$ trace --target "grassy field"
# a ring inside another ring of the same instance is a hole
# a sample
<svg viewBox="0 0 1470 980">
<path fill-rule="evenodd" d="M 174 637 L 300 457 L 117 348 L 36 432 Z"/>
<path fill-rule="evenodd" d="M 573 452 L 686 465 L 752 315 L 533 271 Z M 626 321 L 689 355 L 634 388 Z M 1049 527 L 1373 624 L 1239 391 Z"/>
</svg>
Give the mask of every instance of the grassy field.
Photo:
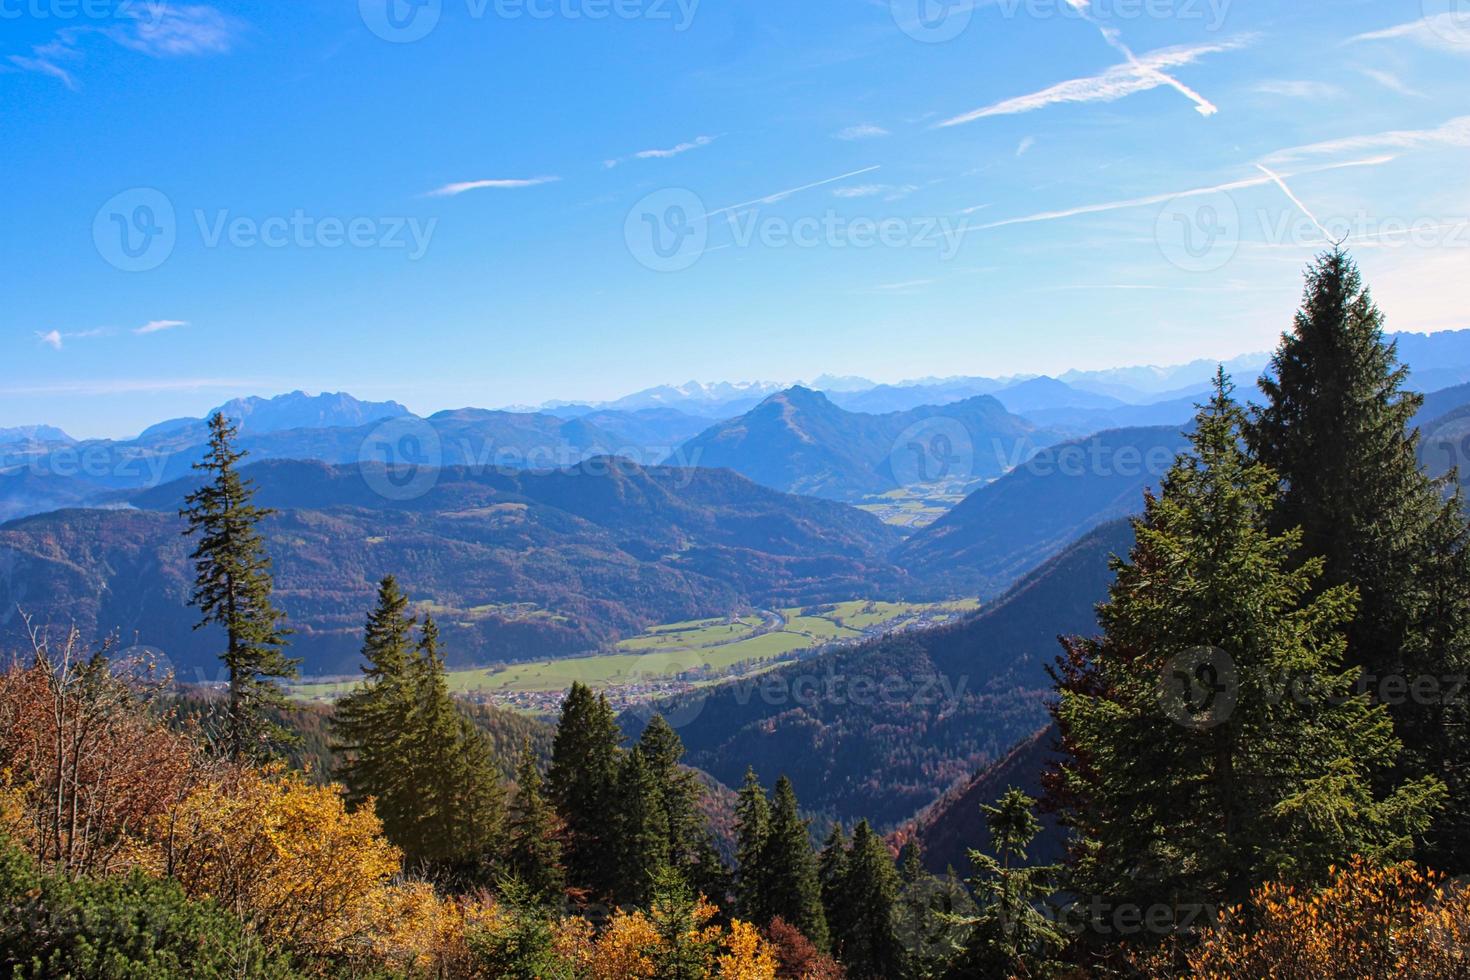
<svg viewBox="0 0 1470 980">
<path fill-rule="evenodd" d="M 964 499 L 964 492 L 942 492 L 938 490 L 915 490 L 899 488 L 878 496 L 866 498 L 858 507 L 873 514 L 890 525 L 915 530 L 930 525 Z"/>
<path fill-rule="evenodd" d="M 601 690 L 645 683 L 698 670 L 717 677 L 744 663 L 751 670 L 765 669 L 790 659 L 793 654 L 833 641 L 850 640 L 904 626 L 926 617 L 949 618 L 978 608 L 978 600 L 928 604 L 856 600 L 837 604 L 778 610 L 779 617 L 755 613 L 736 617 L 707 619 L 658 625 L 620 643 L 615 654 L 520 663 L 449 672 L 450 687 L 459 694 L 504 695 L 563 691 L 575 680 Z M 333 699 L 351 688 L 351 683 L 306 683 L 292 687 L 294 696 L 317 700 Z"/>
</svg>

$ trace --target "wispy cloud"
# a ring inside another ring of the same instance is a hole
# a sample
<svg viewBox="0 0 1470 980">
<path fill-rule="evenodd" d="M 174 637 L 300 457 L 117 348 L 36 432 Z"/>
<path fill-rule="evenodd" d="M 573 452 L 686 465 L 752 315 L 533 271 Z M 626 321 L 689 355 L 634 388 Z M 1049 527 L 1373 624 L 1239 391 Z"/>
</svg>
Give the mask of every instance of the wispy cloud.
<svg viewBox="0 0 1470 980">
<path fill-rule="evenodd" d="M 1043 212 L 1001 220 L 974 227 L 968 231 L 986 230 L 1021 224 L 1041 222 L 1162 204 L 1181 198 L 1196 197 L 1247 189 L 1276 183 L 1275 177 L 1263 175 L 1215 185 L 1141 197 L 1080 206 L 1067 209 Z M 1289 177 L 1354 167 L 1378 166 L 1392 161 L 1393 156 L 1380 156 L 1306 168 L 1284 176 Z"/>
<path fill-rule="evenodd" d="M 81 331 L 69 331 L 65 332 L 55 329 L 47 331 L 36 331 L 35 335 L 41 343 L 55 350 L 62 350 L 66 343 L 75 340 L 95 338 L 108 335 L 110 331 L 106 328 L 97 328 Z"/>
<path fill-rule="evenodd" d="M 531 187 L 559 181 L 561 177 L 553 176 L 540 176 L 532 178 L 509 178 L 485 179 L 447 184 L 429 192 L 427 196 L 438 197 L 456 196 L 470 191 L 485 189 L 514 189 Z"/>
<path fill-rule="evenodd" d="M 1015 155 L 1018 159 L 1023 156 L 1035 145 L 1036 141 L 1034 137 L 1030 136 L 1025 136 L 1019 143 L 1015 151 Z"/>
<path fill-rule="evenodd" d="M 1021 114 L 1060 104 L 1113 102 L 1131 95 L 1165 86 L 1173 87 L 1188 95 L 1202 114 L 1212 114 L 1215 110 L 1213 105 L 1165 73 L 1164 69 L 1190 65 L 1207 55 L 1235 50 L 1245 46 L 1252 39 L 1244 37 L 1208 44 L 1171 47 L 1131 58 L 1128 63 L 1113 66 L 1099 75 L 1069 80 L 1031 94 L 1001 101 L 942 121 L 936 127 L 947 127 L 965 124 L 987 117 Z"/>
<path fill-rule="evenodd" d="M 865 184 L 836 188 L 831 192 L 834 197 L 848 199 L 875 196 L 882 194 L 888 189 L 887 185 L 879 184 Z"/>
<path fill-rule="evenodd" d="M 1271 164 L 1285 163 L 1313 156 L 1324 156 L 1385 150 L 1412 150 L 1441 147 L 1470 147 L 1470 115 L 1453 118 L 1435 129 L 1391 131 L 1377 134 L 1354 136 L 1276 151 L 1265 157 L 1264 162 Z"/>
<path fill-rule="evenodd" d="M 7 61 L 17 69 L 49 75 L 74 90 L 79 88 L 73 68 L 84 61 L 83 45 L 87 38 L 101 37 L 129 50 L 155 58 L 198 56 L 228 53 L 244 29 L 243 22 L 208 5 L 180 5 L 157 0 L 140 3 L 119 5 L 111 22 L 71 26 L 60 29 L 48 43 L 33 46 L 30 55 L 10 55 Z"/>
<path fill-rule="evenodd" d="M 1409 85 L 1395 74 L 1389 71 L 1360 66 L 1357 71 L 1385 88 L 1402 95 L 1422 98 L 1425 94 Z"/>
<path fill-rule="evenodd" d="M 1307 100 L 1326 100 L 1341 97 L 1345 92 L 1338 86 L 1327 82 L 1298 80 L 1267 80 L 1253 86 L 1254 92 L 1285 98 Z"/>
<path fill-rule="evenodd" d="M 663 159 L 680 155 L 684 153 L 710 145 L 717 140 L 720 136 L 701 135 L 692 140 L 680 143 L 667 149 L 648 149 L 637 152 L 625 157 L 609 159 L 604 161 L 604 167 L 611 169 L 630 160 Z"/>
<path fill-rule="evenodd" d="M 755 205 L 776 203 L 800 192 L 881 170 L 881 164 L 868 167 L 781 191 L 759 198 L 707 212 L 705 218 L 712 217 L 729 212 L 737 211 Z"/>
<path fill-rule="evenodd" d="M 169 320 L 153 320 L 133 330 L 135 335 L 148 335 L 189 325 L 187 321 Z"/>
<path fill-rule="evenodd" d="M 1458 11 L 1433 15 L 1377 31 L 1360 34 L 1349 39 L 1347 43 L 1356 43 L 1389 40 L 1408 40 L 1427 48 L 1470 56 L 1470 13 Z"/>
<path fill-rule="evenodd" d="M 834 134 L 837 139 L 848 141 L 852 141 L 884 137 L 890 135 L 889 131 L 879 126 L 869 123 L 862 123 L 845 128 Z"/>
<path fill-rule="evenodd" d="M 1308 217 L 1325 238 L 1330 239 L 1331 235 L 1311 210 L 1307 206 L 1291 189 L 1286 183 L 1284 178 L 1264 165 L 1257 163 L 1257 168 L 1274 182 L 1300 211 Z"/>
<path fill-rule="evenodd" d="M 937 281 L 933 279 L 919 279 L 910 281 L 880 284 L 871 287 L 875 290 L 886 291 L 905 291 L 912 290 L 929 285 Z"/>
</svg>

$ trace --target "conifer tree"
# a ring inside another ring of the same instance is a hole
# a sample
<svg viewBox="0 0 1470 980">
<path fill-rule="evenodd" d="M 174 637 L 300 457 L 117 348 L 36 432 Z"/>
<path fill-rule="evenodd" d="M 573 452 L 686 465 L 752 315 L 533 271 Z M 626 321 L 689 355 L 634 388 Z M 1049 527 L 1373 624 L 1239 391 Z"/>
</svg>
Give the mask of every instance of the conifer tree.
<svg viewBox="0 0 1470 980">
<path fill-rule="evenodd" d="M 681 766 L 684 750 L 681 738 L 660 714 L 653 714 L 634 748 L 642 756 L 657 787 L 663 813 L 663 825 L 667 827 L 667 848 L 671 865 L 688 879 L 699 863 L 702 852 L 701 843 L 709 836 L 699 806 L 704 794 L 695 773 Z"/>
<path fill-rule="evenodd" d="M 431 618 L 425 617 L 418 650 L 408 669 L 414 704 L 403 763 L 416 790 L 408 835 L 400 843 L 408 860 L 422 860 L 436 868 L 460 874 L 470 873 L 498 845 L 504 819 L 504 797 L 487 739 L 450 697 L 444 659 L 438 648 L 438 628 Z"/>
<path fill-rule="evenodd" d="M 1437 481 L 1422 474 L 1418 454 L 1418 433 L 1407 429 L 1423 398 L 1403 388 L 1409 374 L 1383 336 L 1384 319 L 1351 259 L 1340 248 L 1321 255 L 1308 272 L 1303 303 L 1261 383 L 1267 403 L 1256 412 L 1248 436 L 1260 459 L 1277 473 L 1285 487 L 1276 527 L 1302 529 L 1302 553 L 1323 558 L 1322 587 L 1354 586 L 1361 600 L 1347 631 L 1346 664 L 1364 669 L 1367 689 L 1380 693 L 1384 678 L 1437 679 L 1439 688 L 1425 696 L 1387 696 L 1397 732 L 1404 744 L 1403 764 L 1379 782 L 1381 786 L 1406 774 L 1437 776 L 1449 785 L 1451 802 L 1431 832 L 1429 858 L 1453 871 L 1470 869 L 1470 775 L 1466 761 L 1470 741 L 1465 700 L 1445 696 L 1454 685 L 1443 680 L 1470 674 L 1470 560 L 1462 502 L 1451 475 Z"/>
<path fill-rule="evenodd" d="M 923 866 L 921 849 L 917 841 L 911 839 L 901 848 L 898 863 L 901 890 L 896 909 L 899 936 L 904 949 L 904 979 L 909 980 L 929 980 L 950 975 L 965 949 L 968 938 L 973 931 L 974 905 L 952 868 L 942 877 L 929 874 Z"/>
<path fill-rule="evenodd" d="M 851 904 L 846 890 L 850 841 L 842 824 L 836 821 L 831 829 L 818 856 L 818 876 L 825 919 L 828 925 L 829 941 L 833 954 L 841 960 L 841 946 L 851 929 Z"/>
<path fill-rule="evenodd" d="M 1300 533 L 1272 534 L 1269 524 L 1277 495 L 1277 477 L 1243 451 L 1240 436 L 1244 418 L 1221 371 L 1210 402 L 1197 416 L 1190 450 L 1182 454 L 1134 524 L 1136 544 L 1128 561 L 1114 559 L 1116 579 L 1100 612 L 1101 639 L 1073 644 L 1055 671 L 1061 695 L 1053 710 L 1061 729 L 1066 758 L 1051 784 L 1075 839 L 1073 890 L 1114 903 L 1196 905 L 1238 903 L 1266 877 L 1313 882 L 1333 863 L 1355 853 L 1402 855 L 1435 806 L 1442 787 L 1430 781 L 1405 784 L 1385 798 L 1375 798 L 1368 778 L 1399 750 L 1386 711 L 1351 693 L 1352 675 L 1342 669 L 1343 627 L 1353 615 L 1354 592 L 1345 586 L 1312 592 L 1322 571 L 1320 558 L 1293 565 Z"/>
<path fill-rule="evenodd" d="M 736 853 L 737 867 L 736 908 L 742 919 L 759 924 L 768 923 L 771 918 L 764 885 L 766 874 L 763 857 L 769 832 L 770 818 L 769 800 L 753 768 L 748 768 L 738 798 L 735 815 Z"/>
<path fill-rule="evenodd" d="M 900 885 L 893 859 L 881 837 L 863 819 L 855 827 L 846 861 L 846 871 L 842 886 L 848 905 L 844 934 L 839 937 L 840 959 L 852 980 L 885 980 L 902 976 L 905 955 L 897 930 L 897 903 Z"/>
<path fill-rule="evenodd" d="M 579 682 L 574 682 L 564 700 L 553 744 L 551 761 L 546 780 L 547 792 L 566 828 L 565 860 L 569 885 L 607 898 L 617 890 L 618 849 L 614 831 L 622 737 L 614 715 L 605 698 Z"/>
<path fill-rule="evenodd" d="M 1032 811 L 1034 801 L 1014 786 L 1005 793 L 995 806 L 982 805 L 994 855 L 971 849 L 968 854 L 975 873 L 970 881 L 979 909 L 971 923 L 973 930 L 962 964 L 965 971 L 984 976 L 1041 976 L 1052 955 L 1065 944 L 1065 937 L 1041 908 L 1057 886 L 1057 867 L 1027 865 L 1027 848 L 1042 828 Z"/>
<path fill-rule="evenodd" d="M 616 804 L 611 814 L 617 859 L 613 893 L 619 904 L 646 908 L 652 900 L 655 881 L 671 872 L 682 882 L 684 878 L 671 865 L 667 813 L 659 781 L 645 754 L 636 750 L 623 754 L 616 789 Z"/>
<path fill-rule="evenodd" d="M 246 453 L 233 447 L 239 428 L 217 412 L 209 419 L 210 439 L 205 458 L 193 468 L 208 474 L 208 482 L 187 496 L 179 515 L 186 520 L 185 536 L 198 537 L 191 558 L 197 571 L 189 602 L 202 614 L 195 630 L 213 624 L 225 630 L 226 650 L 220 655 L 228 673 L 228 711 L 225 728 L 226 751 L 233 760 L 267 757 L 291 739 L 283 729 L 267 720 L 266 711 L 285 707 L 285 698 L 277 681 L 296 677 L 298 661 L 284 656 L 287 631 L 281 624 L 285 614 L 273 604 L 271 566 L 258 525 L 275 512 L 254 505 L 255 486 L 240 475 L 238 467 Z"/>
<path fill-rule="evenodd" d="M 758 923 L 763 925 L 778 916 L 799 930 L 820 949 L 825 950 L 829 945 L 828 929 L 822 903 L 822 895 L 816 859 L 812 849 L 808 822 L 800 818 L 796 795 L 789 779 L 783 774 L 776 783 L 765 846 L 762 850 L 761 864 L 765 881 L 764 900 L 767 916 Z"/>
<path fill-rule="evenodd" d="M 418 791 L 407 777 L 408 739 L 414 707 L 414 691 L 408 677 L 416 646 L 412 634 L 416 619 L 408 613 L 408 600 L 393 576 L 386 576 L 379 585 L 376 607 L 368 615 L 362 652 L 364 681 L 336 703 L 332 717 L 333 751 L 339 754 L 336 773 L 346 786 L 348 802 L 356 808 L 372 798 L 389 839 L 403 840 L 408 828 L 403 822 L 413 811 L 412 801 Z"/>
<path fill-rule="evenodd" d="M 509 872 L 524 885 L 537 903 L 550 904 L 560 900 L 565 890 L 565 871 L 563 867 L 556 815 L 542 794 L 542 781 L 528 737 L 524 742 L 517 770 L 517 787 L 509 808 L 507 827 L 508 842 L 507 863 Z"/>
</svg>

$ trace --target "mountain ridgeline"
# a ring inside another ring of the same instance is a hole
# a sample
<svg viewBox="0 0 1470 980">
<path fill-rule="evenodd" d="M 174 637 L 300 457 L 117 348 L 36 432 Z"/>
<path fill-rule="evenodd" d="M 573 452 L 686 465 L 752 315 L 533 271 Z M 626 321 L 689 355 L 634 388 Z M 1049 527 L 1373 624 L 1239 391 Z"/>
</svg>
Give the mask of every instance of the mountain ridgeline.
<svg viewBox="0 0 1470 980">
<path fill-rule="evenodd" d="M 873 416 L 840 408 L 821 393 L 798 387 L 773 395 L 746 414 L 713 427 L 681 446 L 676 458 L 704 467 L 727 467 L 765 485 L 790 492 L 847 500 L 882 494 L 919 481 L 928 482 L 950 477 L 967 486 L 995 477 L 1055 439 L 1052 433 L 1010 413 L 996 398 L 984 394 L 939 407 L 927 406 Z M 944 449 L 936 452 L 933 439 L 944 439 Z"/>
</svg>

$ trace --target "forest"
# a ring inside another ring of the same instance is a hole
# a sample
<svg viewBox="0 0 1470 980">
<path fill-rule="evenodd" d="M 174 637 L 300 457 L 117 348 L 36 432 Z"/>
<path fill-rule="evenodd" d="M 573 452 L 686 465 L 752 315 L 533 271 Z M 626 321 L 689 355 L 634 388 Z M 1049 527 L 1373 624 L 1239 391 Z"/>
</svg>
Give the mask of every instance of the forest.
<svg viewBox="0 0 1470 980">
<path fill-rule="evenodd" d="M 0 676 L 0 971 L 13 978 L 331 977 L 598 980 L 1181 977 L 1470 978 L 1470 742 L 1465 691 L 1470 665 L 1470 527 L 1456 474 L 1425 475 L 1414 417 L 1421 407 L 1351 256 L 1333 248 L 1308 268 L 1302 303 L 1261 381 L 1261 403 L 1247 406 L 1222 367 L 1171 468 L 1138 503 L 1130 548 L 1114 557 L 1096 634 L 1063 636 L 1049 670 L 1055 760 L 1030 789 L 1017 785 L 982 807 L 964 866 L 928 870 L 917 839 L 882 815 L 830 821 L 831 799 L 804 807 L 778 755 L 748 762 L 726 821 L 674 724 L 656 711 L 632 731 L 599 691 L 574 683 L 550 729 L 455 699 L 446 680 L 447 641 L 392 574 L 379 580 L 361 631 L 361 680 L 328 711 L 290 705 L 283 685 L 299 671 L 261 528 L 272 511 L 257 500 L 231 420 L 215 414 L 198 486 L 177 502 L 193 575 L 188 601 L 199 624 L 220 636 L 225 685 L 183 693 L 155 665 L 114 659 L 114 646 L 28 622 L 29 649 L 13 651 Z M 1060 858 L 1040 860 L 1048 833 L 1060 834 Z M 719 765 L 728 772 L 739 740 L 721 745 Z"/>
</svg>

